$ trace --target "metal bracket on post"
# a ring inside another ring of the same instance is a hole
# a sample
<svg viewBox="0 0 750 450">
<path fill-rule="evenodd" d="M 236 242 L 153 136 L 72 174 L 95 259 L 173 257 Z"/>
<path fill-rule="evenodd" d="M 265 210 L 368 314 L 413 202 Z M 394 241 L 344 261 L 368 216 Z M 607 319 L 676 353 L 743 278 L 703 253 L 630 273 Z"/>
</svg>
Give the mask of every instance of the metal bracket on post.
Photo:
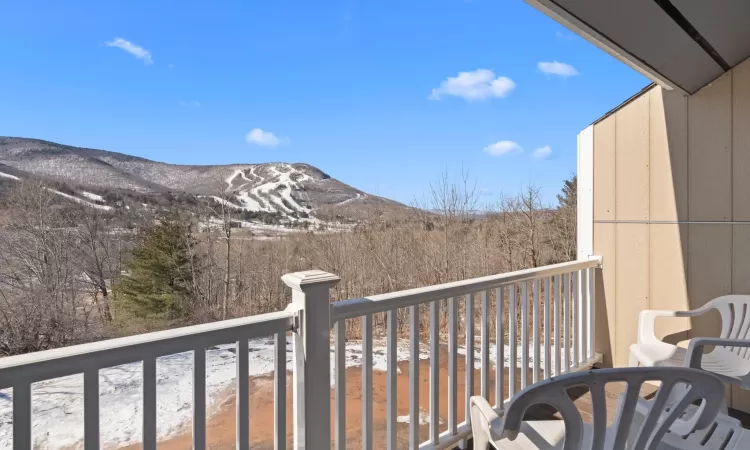
<svg viewBox="0 0 750 450">
<path fill-rule="evenodd" d="M 331 441 L 330 374 L 330 289 L 341 280 L 338 276 L 319 270 L 311 270 L 283 275 L 281 280 L 292 289 L 292 303 L 287 307 L 287 311 L 296 310 L 299 322 L 294 334 L 293 367 L 294 449 L 330 449 Z"/>
</svg>

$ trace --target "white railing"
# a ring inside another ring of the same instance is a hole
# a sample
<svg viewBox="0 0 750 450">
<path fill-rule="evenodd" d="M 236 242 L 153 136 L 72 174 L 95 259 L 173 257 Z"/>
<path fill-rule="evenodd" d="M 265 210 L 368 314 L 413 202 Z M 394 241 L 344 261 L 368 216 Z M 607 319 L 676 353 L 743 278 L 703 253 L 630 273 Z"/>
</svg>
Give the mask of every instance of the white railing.
<svg viewBox="0 0 750 450">
<path fill-rule="evenodd" d="M 588 259 L 427 287 L 337 302 L 330 304 L 330 319 L 334 329 L 335 373 L 335 413 L 334 420 L 336 449 L 346 449 L 346 370 L 344 356 L 346 341 L 346 320 L 361 317 L 362 325 L 363 420 L 362 439 L 364 449 L 381 448 L 383 443 L 373 446 L 372 354 L 373 314 L 386 313 L 387 384 L 386 393 L 386 448 L 396 449 L 397 397 L 397 311 L 401 308 L 409 308 L 409 449 L 432 449 L 453 448 L 458 444 L 465 449 L 470 432 L 469 398 L 474 394 L 475 348 L 476 331 L 474 306 L 478 298 L 481 310 L 479 329 L 479 363 L 481 395 L 490 399 L 491 340 L 495 341 L 495 406 L 501 406 L 520 388 L 528 385 L 528 364 L 532 364 L 532 383 L 551 376 L 591 366 L 597 359 L 594 349 L 594 269 L 600 265 L 600 258 Z M 420 316 L 419 306 L 429 303 L 429 357 L 430 363 L 429 408 L 429 440 L 420 444 L 419 423 Z M 441 399 L 446 394 L 439 392 L 439 364 L 441 340 L 446 333 L 440 331 L 440 312 L 443 302 L 447 303 L 448 390 L 447 395 L 448 409 L 447 426 L 441 431 L 439 412 Z M 462 317 L 465 325 L 465 394 L 460 406 L 458 397 L 458 361 L 459 347 L 458 324 Z M 505 367 L 506 330 L 509 355 L 509 367 Z M 464 409 L 465 421 L 458 423 L 459 407 Z M 503 396 L 506 374 L 509 396 Z M 490 337 L 491 323 L 494 319 L 495 337 Z M 461 297 L 464 305 L 463 313 L 458 307 Z M 518 346 L 521 350 L 520 367 L 517 357 Z M 530 291 L 533 299 L 529 309 Z M 529 313 L 532 320 L 529 330 Z M 506 318 L 509 330 L 505 329 Z"/>
<path fill-rule="evenodd" d="M 275 335 L 275 436 L 277 449 L 286 448 L 286 333 L 294 328 L 295 313 L 285 311 L 122 338 L 10 357 L 0 359 L 0 390 L 12 387 L 13 415 L 13 449 L 32 449 L 32 383 L 75 374 L 83 374 L 84 430 L 84 449 L 89 450 L 100 449 L 99 373 L 101 369 L 139 361 L 143 361 L 143 417 L 142 430 L 144 450 L 155 450 L 157 446 L 156 420 L 157 404 L 156 388 L 157 384 L 156 361 L 159 357 L 193 350 L 193 388 L 192 435 L 194 449 L 206 449 L 206 349 L 219 344 L 236 343 L 237 448 L 244 449 L 249 448 L 248 339 Z"/>
<path fill-rule="evenodd" d="M 293 424 L 294 449 L 325 449 L 334 441 L 337 449 L 346 448 L 346 320 L 362 318 L 362 449 L 383 448 L 373 442 L 373 315 L 386 314 L 386 449 L 397 448 L 398 309 L 409 308 L 409 449 L 465 448 L 471 431 L 468 399 L 474 394 L 475 358 L 475 301 L 480 301 L 479 330 L 479 374 L 481 395 L 490 399 L 490 369 L 495 359 L 494 402 L 499 408 L 519 389 L 528 385 L 529 363 L 532 371 L 531 382 L 589 366 L 596 362 L 594 324 L 594 273 L 601 259 L 594 258 L 415 289 L 330 303 L 329 290 L 340 280 L 337 276 L 317 270 L 288 274 L 281 278 L 293 291 L 292 301 L 285 311 L 111 340 L 0 359 L 0 390 L 13 388 L 13 449 L 32 449 L 32 383 L 82 373 L 84 381 L 84 448 L 88 450 L 100 448 L 99 370 L 143 360 L 143 449 L 156 449 L 156 358 L 186 351 L 194 351 L 192 430 L 193 449 L 206 449 L 206 348 L 219 344 L 236 343 L 237 449 L 249 449 L 248 339 L 275 335 L 274 433 L 276 450 L 286 448 L 286 333 L 293 330 Z M 420 305 L 429 305 L 429 440 L 420 443 L 419 377 L 420 363 Z M 447 426 L 442 430 L 439 414 L 441 399 L 439 362 L 442 339 L 447 340 L 448 373 Z M 458 399 L 459 351 L 465 352 L 465 396 Z M 334 340 L 334 415 L 330 416 L 331 328 Z M 440 309 L 447 310 L 446 330 L 440 330 Z M 465 330 L 464 347 L 460 348 L 459 326 L 462 318 Z M 494 354 L 490 354 L 492 341 L 496 344 Z M 461 408 L 466 419 L 459 423 Z M 331 437 L 331 420 L 335 429 Z M 490 335 L 494 320 L 494 336 Z"/>
</svg>

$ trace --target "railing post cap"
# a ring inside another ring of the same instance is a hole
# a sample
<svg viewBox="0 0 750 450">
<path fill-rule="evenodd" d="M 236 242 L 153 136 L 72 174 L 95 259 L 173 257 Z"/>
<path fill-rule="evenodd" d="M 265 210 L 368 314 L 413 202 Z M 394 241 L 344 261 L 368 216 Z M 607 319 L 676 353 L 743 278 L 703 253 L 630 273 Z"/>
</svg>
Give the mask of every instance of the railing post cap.
<svg viewBox="0 0 750 450">
<path fill-rule="evenodd" d="M 313 287 L 318 287 L 322 285 L 334 286 L 340 281 L 340 277 L 330 273 L 320 270 L 307 270 L 283 275 L 281 279 L 288 287 L 298 291 L 304 291 L 308 288 Z"/>
</svg>

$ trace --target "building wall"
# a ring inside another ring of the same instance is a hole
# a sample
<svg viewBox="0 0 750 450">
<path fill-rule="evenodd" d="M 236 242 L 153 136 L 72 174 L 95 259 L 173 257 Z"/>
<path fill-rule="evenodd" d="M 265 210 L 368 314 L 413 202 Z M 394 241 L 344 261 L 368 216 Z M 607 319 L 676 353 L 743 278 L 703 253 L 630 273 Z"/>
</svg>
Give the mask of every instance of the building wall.
<svg viewBox="0 0 750 450">
<path fill-rule="evenodd" d="M 606 364 L 627 366 L 630 345 L 636 341 L 638 314 L 643 309 L 694 309 L 718 296 L 733 293 L 750 295 L 750 59 L 690 97 L 655 87 L 643 93 L 594 125 L 593 251 L 603 257 L 603 269 L 597 281 L 597 339 Z M 663 319 L 657 322 L 657 331 L 666 341 L 679 342 L 694 336 L 718 336 L 719 316 L 715 314 L 697 319 Z M 744 390 L 736 389 L 730 393 L 734 407 L 750 406 L 750 396 Z"/>
</svg>

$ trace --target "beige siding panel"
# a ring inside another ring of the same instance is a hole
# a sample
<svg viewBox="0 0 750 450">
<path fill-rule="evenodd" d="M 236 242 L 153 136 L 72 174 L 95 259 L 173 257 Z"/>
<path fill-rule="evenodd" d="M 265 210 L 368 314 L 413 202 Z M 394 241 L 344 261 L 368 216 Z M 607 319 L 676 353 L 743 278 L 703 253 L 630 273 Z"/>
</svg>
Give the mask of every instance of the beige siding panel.
<svg viewBox="0 0 750 450">
<path fill-rule="evenodd" d="M 712 221 L 730 220 L 732 213 L 731 191 L 732 187 L 732 166 L 731 141 L 732 137 L 731 74 L 725 74 L 689 98 L 688 102 L 689 148 L 689 220 Z"/>
<path fill-rule="evenodd" d="M 616 220 L 649 220 L 649 95 L 643 95 L 624 107 L 616 113 L 616 152 L 615 156 L 616 166 Z"/>
<path fill-rule="evenodd" d="M 673 91 L 664 91 L 660 86 L 649 91 L 650 106 L 650 220 L 670 221 L 687 220 L 688 161 L 687 132 L 687 98 Z"/>
<path fill-rule="evenodd" d="M 688 234 L 688 292 L 691 309 L 695 309 L 718 296 L 730 294 L 732 289 L 732 226 L 717 224 L 690 224 Z M 695 337 L 718 336 L 720 331 L 720 317 L 715 311 L 693 319 L 689 337 Z"/>
<path fill-rule="evenodd" d="M 732 116 L 733 124 L 732 131 L 733 135 L 732 140 L 733 170 L 732 178 L 733 184 L 733 221 L 750 221 L 750 60 L 747 60 L 733 70 L 732 106 L 733 110 Z"/>
<path fill-rule="evenodd" d="M 744 389 L 734 385 L 731 385 L 731 401 L 728 402 L 728 406 L 741 411 L 746 412 L 750 409 L 750 390 Z"/>
<path fill-rule="evenodd" d="M 733 234 L 732 247 L 733 251 L 732 270 L 732 293 L 737 294 L 750 294 L 750 225 L 735 225 L 733 228 Z M 750 411 L 750 391 L 738 387 L 732 386 L 731 399 L 731 406 L 742 411 Z"/>
<path fill-rule="evenodd" d="M 750 60 L 746 60 L 733 69 L 732 107 L 733 131 L 732 143 L 733 169 L 732 177 L 733 185 L 733 221 L 750 221 Z M 733 268 L 732 288 L 734 294 L 750 294 L 750 225 L 738 225 L 733 227 Z M 732 385 L 732 393 L 731 406 L 745 412 L 750 411 L 750 391 Z"/>
<path fill-rule="evenodd" d="M 750 295 L 750 225 L 735 225 L 733 228 L 733 235 L 732 248 L 733 252 L 732 265 L 732 293 L 737 294 L 746 294 Z"/>
<path fill-rule="evenodd" d="M 617 302 L 616 307 L 617 326 L 616 331 L 616 354 L 615 365 L 623 367 L 628 365 L 629 346 L 636 342 L 638 317 L 641 310 L 650 309 L 649 298 L 649 257 L 650 253 L 649 242 L 649 224 L 616 224 L 616 286 L 615 290 Z"/>
<path fill-rule="evenodd" d="M 616 330 L 617 324 L 616 317 L 616 252 L 615 239 L 616 223 L 594 223 L 594 253 L 602 257 L 602 263 L 603 269 L 597 273 L 595 294 L 596 304 L 596 330 L 596 351 L 604 355 L 604 367 L 612 367 L 616 352 Z"/>
<path fill-rule="evenodd" d="M 616 116 L 612 115 L 598 123 L 594 127 L 594 220 L 615 220 L 615 188 L 616 184 L 615 171 L 615 134 Z"/>
<path fill-rule="evenodd" d="M 666 224 L 651 224 L 650 229 L 650 309 L 686 311 L 690 309 L 687 293 L 687 267 L 688 225 Z M 656 333 L 659 338 L 675 344 L 687 338 L 687 332 L 691 326 L 688 318 L 671 318 L 656 321 Z M 637 326 L 635 323 L 627 326 Z"/>
</svg>

